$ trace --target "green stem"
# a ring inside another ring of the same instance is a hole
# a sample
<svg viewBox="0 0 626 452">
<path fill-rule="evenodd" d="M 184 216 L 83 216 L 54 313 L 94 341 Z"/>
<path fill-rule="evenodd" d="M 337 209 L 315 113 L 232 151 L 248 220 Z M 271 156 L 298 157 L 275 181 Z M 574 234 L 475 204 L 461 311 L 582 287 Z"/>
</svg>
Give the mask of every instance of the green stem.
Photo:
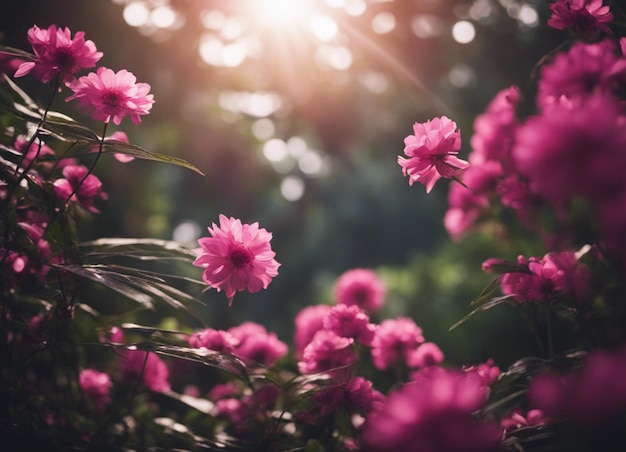
<svg viewBox="0 0 626 452">
<path fill-rule="evenodd" d="M 550 306 L 548 304 L 546 314 L 547 343 L 548 347 L 548 358 L 551 359 L 554 357 L 554 346 L 552 334 L 552 315 Z"/>
<path fill-rule="evenodd" d="M 98 152 L 92 164 L 85 175 L 79 183 L 75 186 L 73 190 L 67 198 L 63 203 L 54 213 L 49 223 L 46 228 L 46 232 L 57 218 L 60 213 L 64 210 L 66 206 L 70 201 L 76 194 L 85 181 L 92 173 L 96 166 L 103 151 L 104 143 L 107 129 L 108 125 L 108 122 L 105 122 L 103 132 L 99 144 Z"/>
</svg>

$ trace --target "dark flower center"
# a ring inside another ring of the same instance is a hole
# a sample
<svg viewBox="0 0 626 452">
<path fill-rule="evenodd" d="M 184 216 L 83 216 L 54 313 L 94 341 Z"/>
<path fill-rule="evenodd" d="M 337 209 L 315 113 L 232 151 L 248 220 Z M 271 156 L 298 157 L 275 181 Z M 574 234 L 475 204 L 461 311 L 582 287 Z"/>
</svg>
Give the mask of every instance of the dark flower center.
<svg viewBox="0 0 626 452">
<path fill-rule="evenodd" d="M 234 266 L 238 268 L 243 268 L 250 265 L 253 260 L 253 256 L 252 253 L 242 246 L 240 246 L 231 251 L 229 257 Z"/>
<path fill-rule="evenodd" d="M 54 60 L 56 64 L 57 68 L 60 72 L 71 72 L 75 64 L 75 58 L 73 53 L 67 48 L 58 48 L 54 53 Z"/>
<path fill-rule="evenodd" d="M 122 101 L 122 96 L 119 91 L 110 89 L 108 89 L 102 93 L 102 103 L 110 107 L 115 108 L 119 108 Z"/>
</svg>

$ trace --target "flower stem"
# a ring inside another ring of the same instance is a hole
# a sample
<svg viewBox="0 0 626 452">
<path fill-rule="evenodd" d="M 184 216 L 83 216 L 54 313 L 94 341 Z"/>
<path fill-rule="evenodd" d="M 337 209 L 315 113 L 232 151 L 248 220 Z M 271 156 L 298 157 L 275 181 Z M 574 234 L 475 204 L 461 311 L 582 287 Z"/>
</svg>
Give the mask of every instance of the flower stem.
<svg viewBox="0 0 626 452">
<path fill-rule="evenodd" d="M 63 211 L 72 198 L 76 195 L 85 181 L 92 173 L 96 166 L 103 151 L 104 144 L 107 128 L 109 123 L 105 121 L 102 136 L 99 143 L 98 152 L 92 164 L 85 175 L 82 179 L 74 188 L 70 194 L 60 207 L 55 211 L 49 223 L 46 228 L 46 232 L 57 218 L 61 211 Z"/>
</svg>

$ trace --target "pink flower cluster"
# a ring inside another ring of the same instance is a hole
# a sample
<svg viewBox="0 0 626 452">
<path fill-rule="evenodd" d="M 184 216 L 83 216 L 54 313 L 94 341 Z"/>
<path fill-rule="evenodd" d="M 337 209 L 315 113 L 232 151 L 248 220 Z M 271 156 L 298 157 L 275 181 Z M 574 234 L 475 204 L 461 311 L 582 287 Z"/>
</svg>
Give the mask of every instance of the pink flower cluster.
<svg viewBox="0 0 626 452">
<path fill-rule="evenodd" d="M 232 354 L 255 365 L 261 365 L 267 367 L 273 367 L 277 361 L 288 353 L 288 348 L 286 344 L 278 339 L 275 333 L 268 332 L 263 325 L 253 322 L 245 322 L 240 325 L 226 330 L 219 330 L 208 328 L 191 335 L 188 340 L 191 347 L 198 348 L 204 348 L 219 352 Z"/>
<path fill-rule="evenodd" d="M 118 126 L 126 115 L 130 116 L 133 123 L 138 124 L 141 120 L 140 115 L 148 114 L 154 102 L 153 95 L 149 94 L 150 86 L 146 83 L 137 83 L 134 75 L 126 70 L 115 72 L 110 69 L 102 67 L 91 73 L 76 80 L 74 76 L 78 71 L 94 67 L 103 55 L 91 40 L 84 40 L 84 31 L 77 32 L 73 39 L 69 28 L 61 28 L 51 25 L 47 30 L 34 26 L 28 32 L 28 39 L 34 51 L 34 61 L 23 62 L 15 73 L 15 77 L 21 77 L 31 72 L 45 84 L 59 77 L 74 93 L 65 100 L 77 99 L 92 110 L 92 118 L 107 123 L 112 121 Z"/>
<path fill-rule="evenodd" d="M 563 374 L 555 373 L 543 373 L 534 377 L 528 391 L 528 396 L 532 406 L 541 410 L 547 415 L 553 417 L 562 417 L 573 420 L 583 426 L 598 426 L 610 419 L 614 419 L 626 413 L 626 381 L 623 377 L 626 372 L 626 350 L 621 349 L 607 351 L 601 350 L 591 352 L 586 356 L 582 369 Z"/>
<path fill-rule="evenodd" d="M 575 253 L 570 251 L 548 253 L 542 258 L 535 257 L 527 258 L 519 255 L 517 262 L 519 270 L 504 273 L 501 278 L 502 292 L 506 295 L 510 295 L 519 301 L 530 301 L 543 302 L 550 301 L 561 295 L 571 296 L 575 300 L 584 300 L 589 291 L 591 283 L 591 273 L 588 267 L 580 262 Z M 484 270 L 489 271 L 492 265 L 497 264 L 498 260 L 488 260 L 483 265 Z"/>
<path fill-rule="evenodd" d="M 403 385 L 389 394 L 385 403 L 369 415 L 361 429 L 361 437 L 365 450 L 378 451 L 388 451 L 392 450 L 412 452 L 467 451 L 483 452 L 499 450 L 501 429 L 496 423 L 482 422 L 474 417 L 473 413 L 481 408 L 486 401 L 489 391 L 477 375 L 436 367 L 430 367 L 420 372 L 413 381 Z"/>
</svg>

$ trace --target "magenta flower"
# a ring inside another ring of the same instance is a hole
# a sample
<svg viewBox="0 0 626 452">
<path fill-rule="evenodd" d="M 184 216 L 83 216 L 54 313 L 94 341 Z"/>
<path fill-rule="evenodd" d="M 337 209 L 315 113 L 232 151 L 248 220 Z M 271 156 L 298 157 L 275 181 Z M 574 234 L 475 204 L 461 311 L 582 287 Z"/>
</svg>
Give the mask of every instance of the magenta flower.
<svg viewBox="0 0 626 452">
<path fill-rule="evenodd" d="M 557 0 L 549 6 L 553 14 L 548 20 L 547 24 L 556 29 L 561 30 L 569 28 L 578 35 L 584 38 L 590 38 L 596 35 L 598 31 L 602 31 L 608 34 L 613 34 L 607 24 L 613 20 L 613 15 L 610 11 L 609 6 L 603 5 L 603 0 Z"/>
<path fill-rule="evenodd" d="M 195 333 L 190 336 L 188 340 L 191 347 L 196 348 L 204 348 L 220 352 L 233 353 L 234 349 L 239 345 L 239 340 L 232 336 L 229 332 L 210 328 L 205 329 Z"/>
<path fill-rule="evenodd" d="M 407 358 L 407 365 L 412 368 L 421 367 L 426 367 L 434 365 L 438 365 L 442 363 L 444 359 L 444 355 L 442 351 L 435 343 L 429 342 L 423 342 L 418 348 L 412 352 L 410 352 Z"/>
<path fill-rule="evenodd" d="M 337 378 L 347 377 L 350 371 L 348 367 L 356 362 L 357 359 L 356 352 L 352 349 L 353 339 L 341 337 L 331 331 L 325 330 L 320 330 L 315 335 L 312 340 L 305 348 L 303 352 L 302 358 L 298 363 L 298 368 L 300 372 L 304 374 L 319 373 L 326 373 Z"/>
<path fill-rule="evenodd" d="M 605 93 L 596 93 L 583 101 L 572 103 L 558 104 L 546 109 L 538 116 L 532 117 L 518 130 L 513 154 L 518 171 L 528 179 L 531 191 L 550 201 L 554 207 L 561 209 L 567 206 L 572 199 L 577 196 L 596 202 L 623 191 L 626 186 L 623 175 L 626 171 L 626 162 L 623 151 L 626 147 L 626 128 L 620 118 L 621 106 L 618 100 Z"/>
<path fill-rule="evenodd" d="M 404 152 L 408 158 L 398 156 L 398 162 L 405 176 L 409 175 L 409 184 L 411 185 L 415 182 L 419 182 L 426 186 L 427 194 L 431 191 L 436 182 L 442 177 L 447 178 L 452 178 L 457 170 L 467 168 L 469 163 L 457 157 L 461 144 L 460 134 L 457 130 L 457 125 L 447 117 L 443 116 L 423 123 L 414 123 L 414 135 L 407 136 L 404 140 L 405 145 Z"/>
<path fill-rule="evenodd" d="M 83 369 L 79 375 L 79 385 L 84 394 L 92 401 L 94 406 L 97 411 L 102 412 L 109 404 L 111 400 L 110 391 L 112 384 L 111 378 L 108 374 L 91 369 Z"/>
<path fill-rule="evenodd" d="M 531 406 L 541 409 L 547 416 L 562 416 L 584 425 L 599 425 L 612 419 L 619 419 L 626 411 L 626 381 L 623 377 L 626 373 L 626 352 L 623 348 L 613 351 L 598 351 L 590 352 L 585 358 L 584 366 L 581 370 L 563 374 L 540 374 L 533 379 L 528 390 L 528 394 Z"/>
<path fill-rule="evenodd" d="M 399 317 L 396 319 L 388 319 L 383 321 L 376 330 L 374 338 L 372 342 L 372 348 L 371 352 L 374 365 L 380 370 L 384 370 L 399 363 L 405 364 L 411 359 L 411 355 L 424 340 L 422 329 L 416 325 L 414 321 L 407 317 Z"/>
<path fill-rule="evenodd" d="M 386 293 L 386 288 L 384 283 L 372 269 L 358 268 L 344 272 L 338 279 L 335 288 L 335 298 L 337 303 L 348 305 L 356 305 L 366 312 L 376 312 L 381 308 L 384 302 Z"/>
<path fill-rule="evenodd" d="M 23 167 L 29 166 L 33 161 L 46 156 L 55 156 L 55 151 L 40 140 L 36 140 L 28 147 L 29 140 L 23 134 L 16 137 L 14 144 L 16 151 L 24 155 L 21 165 Z"/>
<path fill-rule="evenodd" d="M 538 83 L 537 103 L 543 109 L 553 105 L 562 104 L 562 98 L 572 101 L 586 98 L 599 91 L 607 93 L 618 92 L 626 81 L 626 58 L 620 54 L 616 45 L 610 38 L 599 42 L 590 44 L 579 42 L 574 43 L 567 52 L 560 52 L 548 63 L 541 67 L 541 76 Z"/>
<path fill-rule="evenodd" d="M 110 140 L 119 141 L 125 143 L 129 143 L 129 139 L 126 133 L 122 131 L 116 131 L 104 140 Z M 122 163 L 127 163 L 134 160 L 135 157 L 122 153 L 114 153 L 114 158 L 118 161 Z"/>
<path fill-rule="evenodd" d="M 169 371 L 166 364 L 156 353 L 137 350 L 125 350 L 122 354 L 120 362 L 121 376 L 122 380 L 136 380 L 140 377 L 147 388 L 155 392 L 167 392 L 170 390 L 169 375 Z"/>
<path fill-rule="evenodd" d="M 98 52 L 95 45 L 92 41 L 84 39 L 84 32 L 80 31 L 72 38 L 69 28 L 57 28 L 54 24 L 47 29 L 41 29 L 35 26 L 28 30 L 27 36 L 35 54 L 35 61 L 22 63 L 15 73 L 14 77 L 21 77 L 31 72 L 44 83 L 48 83 L 58 75 L 66 83 L 74 80 L 74 74 L 81 70 L 94 67 L 97 61 L 103 56 L 102 52 Z"/>
<path fill-rule="evenodd" d="M 86 177 L 88 170 L 85 166 L 79 165 L 68 165 L 63 168 L 63 174 L 64 178 L 57 179 L 53 184 L 55 193 L 60 200 L 64 202 L 72 195 L 70 200 L 76 202 L 89 211 L 97 214 L 99 211 L 94 204 L 97 199 L 107 200 L 108 196 L 102 189 L 102 183 L 95 175 L 90 174 Z M 73 196 L 72 193 L 77 190 Z"/>
<path fill-rule="evenodd" d="M 516 109 L 520 101 L 521 94 L 519 88 L 514 85 L 498 92 L 494 98 L 487 107 L 485 112 L 477 117 L 473 124 L 473 134 L 470 140 L 472 151 L 469 156 L 469 161 L 472 166 L 482 164 L 487 161 L 495 161 L 507 169 L 511 158 L 511 149 L 513 144 L 514 132 L 518 125 Z"/>
<path fill-rule="evenodd" d="M 532 257 L 528 259 L 520 255 L 517 260 L 521 271 L 506 273 L 502 276 L 501 282 L 502 292 L 506 295 L 512 295 L 517 301 L 535 301 L 542 302 L 550 300 L 560 293 L 568 294 L 579 300 L 583 300 L 590 286 L 590 273 L 588 268 L 580 263 L 574 252 L 568 251 L 549 253 L 542 258 Z"/>
<path fill-rule="evenodd" d="M 66 101 L 76 99 L 83 104 L 92 108 L 92 118 L 108 123 L 112 120 L 118 126 L 126 115 L 130 116 L 133 123 L 137 124 L 141 122 L 140 115 L 148 114 L 154 102 L 152 94 L 148 94 L 151 85 L 144 83 L 136 83 L 136 77 L 126 70 L 121 70 L 116 73 L 110 69 L 101 66 L 97 72 L 93 72 L 76 80 L 68 86 L 75 93 L 68 97 Z"/>
<path fill-rule="evenodd" d="M 366 415 L 372 411 L 381 407 L 385 399 L 384 395 L 373 388 L 372 382 L 362 377 L 358 376 L 351 379 L 344 383 L 329 386 L 321 390 L 317 390 L 313 395 L 314 404 L 311 411 L 307 413 L 300 413 L 299 418 L 309 421 L 315 421 L 322 417 L 328 416 L 343 410 L 349 413 L 357 413 Z"/>
<path fill-rule="evenodd" d="M 295 325 L 294 342 L 296 357 L 300 358 L 305 347 L 311 342 L 317 331 L 323 328 L 324 319 L 331 309 L 331 306 L 323 304 L 319 304 L 320 305 L 307 306 L 300 311 L 296 316 L 294 320 Z"/>
<path fill-rule="evenodd" d="M 258 292 L 261 288 L 266 289 L 273 278 L 278 275 L 279 263 L 274 259 L 275 255 L 270 246 L 272 234 L 263 228 L 259 228 L 258 223 L 248 224 L 242 224 L 240 220 L 220 215 L 220 225 L 213 224 L 208 230 L 211 237 L 200 238 L 197 242 L 201 245 L 200 255 L 194 260 L 194 265 L 204 268 L 202 277 L 206 283 L 219 291 L 224 290 L 231 304 L 236 292 L 247 288 L 250 292 Z"/>
<path fill-rule="evenodd" d="M 371 345 L 375 332 L 376 326 L 370 323 L 369 318 L 358 306 L 354 305 L 338 304 L 331 309 L 325 317 L 323 323 L 324 328 L 337 334 L 338 336 L 352 338 L 363 345 L 367 346 Z"/>
<path fill-rule="evenodd" d="M 288 348 L 286 344 L 278 339 L 275 333 L 259 333 L 250 336 L 235 348 L 234 355 L 240 358 L 253 361 L 267 367 L 272 367 L 277 361 L 288 353 Z"/>
<path fill-rule="evenodd" d="M 478 421 L 473 415 L 486 402 L 488 391 L 476 376 L 436 367 L 430 367 L 420 373 L 420 379 L 408 383 L 390 393 L 381 408 L 372 412 L 367 418 L 361 429 L 364 450 L 374 451 L 433 452 L 447 451 L 464 452 L 484 452 L 498 450 L 500 429 L 498 424 Z"/>
</svg>

